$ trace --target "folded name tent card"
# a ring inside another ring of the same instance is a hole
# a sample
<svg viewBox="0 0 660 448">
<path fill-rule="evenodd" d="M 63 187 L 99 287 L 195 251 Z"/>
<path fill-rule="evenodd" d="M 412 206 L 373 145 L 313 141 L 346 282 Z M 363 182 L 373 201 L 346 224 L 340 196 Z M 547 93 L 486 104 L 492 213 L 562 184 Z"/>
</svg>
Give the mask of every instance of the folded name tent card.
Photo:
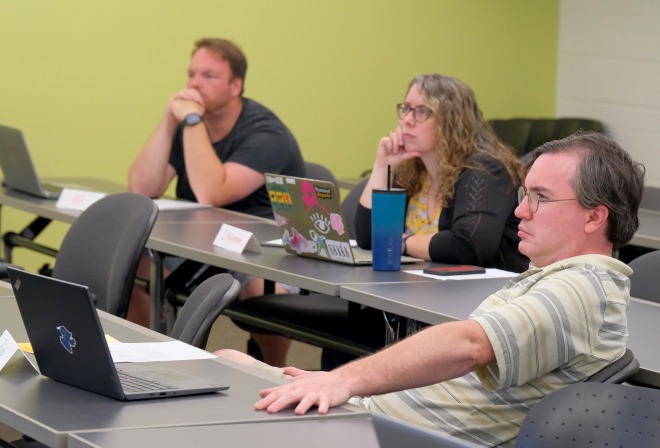
<svg viewBox="0 0 660 448">
<path fill-rule="evenodd" d="M 216 246 L 238 253 L 242 253 L 246 250 L 259 253 L 263 252 L 261 246 L 254 235 L 251 232 L 223 223 L 213 243 Z"/>
<path fill-rule="evenodd" d="M 60 194 L 56 206 L 58 208 L 82 211 L 100 199 L 106 196 L 104 193 L 64 188 Z"/>
<path fill-rule="evenodd" d="M 14 356 L 16 352 L 20 352 L 23 357 L 28 360 L 38 373 L 38 369 L 36 367 L 19 347 L 19 346 L 14 339 L 10 334 L 8 330 L 5 330 L 0 337 L 0 372 Z"/>
</svg>

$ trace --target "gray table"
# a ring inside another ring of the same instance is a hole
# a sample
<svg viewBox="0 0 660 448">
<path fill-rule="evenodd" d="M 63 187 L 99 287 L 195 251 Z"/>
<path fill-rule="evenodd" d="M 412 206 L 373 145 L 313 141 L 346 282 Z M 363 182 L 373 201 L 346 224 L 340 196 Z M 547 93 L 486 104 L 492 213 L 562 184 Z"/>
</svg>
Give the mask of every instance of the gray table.
<svg viewBox="0 0 660 448">
<path fill-rule="evenodd" d="M 339 287 L 344 284 L 352 284 L 380 282 L 419 281 L 419 277 L 403 273 L 375 272 L 368 266 L 354 267 L 328 262 L 302 258 L 287 254 L 280 248 L 266 248 L 263 255 L 246 252 L 238 254 L 212 245 L 222 223 L 227 223 L 254 233 L 259 242 L 279 238 L 279 233 L 273 221 L 223 209 L 211 208 L 206 209 L 161 212 L 147 244 L 148 247 L 158 252 L 179 256 L 196 261 L 264 277 L 270 280 L 283 282 L 326 294 L 339 295 Z M 55 201 L 39 199 L 0 187 L 0 204 L 22 210 L 47 219 L 72 223 L 81 212 L 57 209 Z M 125 187 L 112 182 L 86 178 L 49 178 L 48 182 L 77 188 L 110 193 L 125 191 Z"/>
<path fill-rule="evenodd" d="M 443 323 L 448 321 L 467 318 L 471 312 L 488 296 L 501 288 L 508 280 L 503 278 L 476 280 L 440 280 L 430 279 L 409 273 L 421 280 L 413 283 L 347 285 L 341 287 L 340 296 L 347 300 L 431 324 Z"/>
<path fill-rule="evenodd" d="M 72 224 L 82 212 L 73 210 L 61 209 L 56 207 L 57 200 L 39 198 L 5 188 L 0 188 L 0 205 L 15 208 L 48 219 Z M 225 222 L 229 223 L 250 222 L 260 221 L 265 222 L 269 220 L 228 210 L 211 207 L 207 208 L 184 210 L 174 210 L 160 212 L 157 222 L 162 223 L 198 222 L 219 223 Z M 48 178 L 47 182 L 65 187 L 110 194 L 118 193 L 127 191 L 127 187 L 107 180 L 87 178 Z"/>
<path fill-rule="evenodd" d="M 488 296 L 500 289 L 506 279 L 489 279 L 487 280 L 453 280 L 400 284 L 372 284 L 343 286 L 339 296 L 348 300 L 388 311 L 431 324 L 464 319 Z M 628 345 L 640 362 L 641 368 L 635 379 L 643 383 L 660 387 L 660 356 L 657 348 L 660 343 L 660 334 L 657 329 L 660 322 L 660 304 L 638 299 L 631 298 L 628 314 L 628 323 L 630 334 Z"/>
<path fill-rule="evenodd" d="M 202 223 L 186 222 L 177 224 L 172 223 L 156 224 L 149 238 L 148 247 L 159 252 L 179 256 L 187 259 L 257 276 L 275 281 L 294 285 L 309 290 L 331 295 L 339 296 L 340 286 L 347 284 L 398 282 L 414 282 L 423 281 L 422 277 L 402 271 L 392 272 L 375 271 L 369 266 L 350 266 L 331 262 L 300 257 L 286 253 L 283 248 L 273 247 L 263 247 L 263 253 L 245 251 L 240 254 L 212 245 L 220 227 L 220 223 Z M 260 242 L 279 238 L 279 233 L 274 223 L 264 222 L 244 222 L 235 226 L 253 233 Z M 429 263 L 422 263 L 413 265 L 404 265 L 403 269 L 413 268 L 420 269 Z"/>
<path fill-rule="evenodd" d="M 71 210 L 59 209 L 55 206 L 56 200 L 39 198 L 12 190 L 5 188 L 0 188 L 0 205 L 12 207 L 45 218 L 59 221 L 70 224 L 79 216 L 80 212 Z M 126 187 L 113 182 L 101 179 L 87 178 L 50 178 L 43 180 L 51 184 L 73 189 L 111 193 L 116 193 L 127 191 Z"/>
<path fill-rule="evenodd" d="M 5 424 L 50 446 L 65 447 L 68 433 L 82 431 L 191 425 L 328 418 L 355 416 L 367 413 L 363 409 L 348 405 L 334 409 L 325 417 L 312 412 L 304 416 L 295 416 L 291 410 L 276 414 L 254 410 L 253 404 L 258 400 L 258 390 L 278 384 L 276 380 L 267 375 L 225 360 L 171 361 L 172 366 L 192 374 L 216 380 L 220 379 L 230 386 L 229 390 L 220 393 L 191 397 L 181 397 L 133 402 L 122 402 L 53 381 L 37 374 L 27 361 L 17 356 L 0 374 L 0 420 Z M 165 336 L 100 311 L 104 332 L 123 342 L 148 342 L 171 340 Z M 18 342 L 25 342 L 27 338 L 15 300 L 0 299 L 0 328 L 7 329 Z"/>
<path fill-rule="evenodd" d="M 0 281 L 0 298 L 9 298 L 13 300 L 14 296 L 13 295 L 13 291 L 10 284 L 4 281 Z"/>
<path fill-rule="evenodd" d="M 120 448 L 131 446 L 139 446 L 164 448 L 225 446 L 235 448 L 253 448 L 257 447 L 280 448 L 371 448 L 380 446 L 370 418 L 329 419 L 305 421 L 287 421 L 245 424 L 211 425 L 146 429 L 97 432 L 70 434 L 68 448 L 89 448 L 93 447 Z"/>
<path fill-rule="evenodd" d="M 247 424 L 203 425 L 192 427 L 172 427 L 157 429 L 118 430 L 98 432 L 74 433 L 69 435 L 69 448 L 80 448 L 101 447 L 108 448 L 134 446 L 157 446 L 161 448 L 188 446 L 224 446 L 249 448 L 267 446 L 271 448 L 332 448 L 336 447 L 357 448 L 398 448 L 405 446 L 420 448 L 475 448 L 479 446 L 443 434 L 439 432 L 417 427 L 377 415 L 368 416 L 363 415 L 358 417 L 310 420 L 290 420 L 274 422 L 259 422 Z"/>
</svg>

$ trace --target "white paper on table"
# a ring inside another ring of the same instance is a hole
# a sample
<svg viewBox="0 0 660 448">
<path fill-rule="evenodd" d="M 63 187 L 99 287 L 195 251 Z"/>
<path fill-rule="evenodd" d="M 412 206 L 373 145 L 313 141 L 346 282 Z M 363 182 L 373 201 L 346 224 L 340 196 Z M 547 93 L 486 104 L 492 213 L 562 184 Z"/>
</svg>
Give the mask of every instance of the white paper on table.
<svg viewBox="0 0 660 448">
<path fill-rule="evenodd" d="M 180 200 L 172 199 L 162 199 L 155 199 L 154 202 L 158 208 L 160 212 L 168 211 L 185 210 L 198 209 L 211 208 L 211 204 L 204 204 L 196 202 Z"/>
<path fill-rule="evenodd" d="M 107 195 L 103 193 L 69 188 L 64 188 L 61 192 L 56 204 L 56 208 L 68 209 L 73 210 L 83 211 L 95 202 Z"/>
<path fill-rule="evenodd" d="M 493 268 L 486 268 L 486 273 L 478 274 L 453 275 L 441 276 L 423 273 L 423 270 L 406 270 L 405 272 L 439 280 L 466 280 L 483 279 L 506 278 L 516 277 L 517 273 L 502 270 Z"/>
<path fill-rule="evenodd" d="M 192 360 L 201 359 L 214 359 L 216 355 L 179 341 L 169 341 L 167 342 L 139 343 L 122 343 L 109 345 L 109 349 L 114 362 L 129 362 L 136 363 L 141 362 L 164 361 Z"/>
</svg>

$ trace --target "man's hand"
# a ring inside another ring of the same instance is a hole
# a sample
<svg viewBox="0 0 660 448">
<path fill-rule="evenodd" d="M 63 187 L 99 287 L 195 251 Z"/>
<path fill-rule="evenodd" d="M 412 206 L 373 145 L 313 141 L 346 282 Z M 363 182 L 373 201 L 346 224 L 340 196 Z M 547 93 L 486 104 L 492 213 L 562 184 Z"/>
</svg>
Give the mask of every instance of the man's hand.
<svg viewBox="0 0 660 448">
<path fill-rule="evenodd" d="M 202 115 L 205 113 L 205 107 L 203 99 L 197 91 L 193 89 L 186 89 L 179 92 L 170 100 L 169 107 L 170 114 L 176 119 L 177 123 L 183 120 L 188 114 L 195 113 Z"/>
<path fill-rule="evenodd" d="M 263 390 L 258 394 L 263 398 L 254 405 L 257 410 L 266 410 L 270 413 L 275 413 L 297 404 L 295 413 L 301 415 L 305 413 L 313 406 L 318 406 L 318 414 L 326 414 L 330 407 L 338 406 L 348 401 L 351 396 L 345 380 L 336 372 L 309 372 L 289 367 L 284 369 L 284 372 L 292 377 L 289 384 Z"/>
</svg>

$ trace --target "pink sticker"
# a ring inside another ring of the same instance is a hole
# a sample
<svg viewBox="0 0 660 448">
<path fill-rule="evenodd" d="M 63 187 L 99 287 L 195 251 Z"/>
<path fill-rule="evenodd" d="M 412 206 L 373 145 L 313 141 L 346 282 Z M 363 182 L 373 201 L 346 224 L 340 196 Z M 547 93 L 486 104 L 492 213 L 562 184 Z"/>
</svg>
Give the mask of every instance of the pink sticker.
<svg viewBox="0 0 660 448">
<path fill-rule="evenodd" d="M 340 215 L 336 213 L 331 213 L 330 216 L 330 222 L 332 229 L 334 229 L 339 235 L 343 235 L 345 232 L 345 228 L 341 215 Z"/>
<path fill-rule="evenodd" d="M 329 214 L 328 210 L 319 203 L 315 188 L 313 184 L 307 181 L 302 181 L 300 185 L 301 187 L 302 199 L 306 206 L 307 206 L 308 212 L 311 212 L 313 207 L 317 206 L 323 210 L 327 214 Z"/>
</svg>

